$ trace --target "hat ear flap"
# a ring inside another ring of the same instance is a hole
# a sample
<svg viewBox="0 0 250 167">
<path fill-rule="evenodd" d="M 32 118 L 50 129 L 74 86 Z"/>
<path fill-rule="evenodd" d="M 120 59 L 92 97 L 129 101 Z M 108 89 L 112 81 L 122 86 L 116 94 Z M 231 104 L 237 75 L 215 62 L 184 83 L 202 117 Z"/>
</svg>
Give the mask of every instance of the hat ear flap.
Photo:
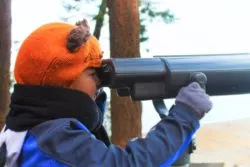
<svg viewBox="0 0 250 167">
<path fill-rule="evenodd" d="M 83 20 L 76 23 L 76 27 L 70 32 L 68 38 L 67 37 L 67 42 L 66 46 L 67 48 L 70 52 L 74 52 L 78 51 L 81 46 L 87 41 L 91 34 L 90 33 L 90 29 L 86 19 L 83 19 Z"/>
</svg>

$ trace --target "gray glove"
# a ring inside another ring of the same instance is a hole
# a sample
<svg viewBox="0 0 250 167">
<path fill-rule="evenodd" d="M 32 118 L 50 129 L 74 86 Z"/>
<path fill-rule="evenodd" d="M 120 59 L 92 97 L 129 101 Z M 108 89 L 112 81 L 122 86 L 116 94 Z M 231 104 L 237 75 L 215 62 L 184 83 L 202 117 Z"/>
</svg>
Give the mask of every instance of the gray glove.
<svg viewBox="0 0 250 167">
<path fill-rule="evenodd" d="M 211 110 L 212 106 L 212 102 L 210 101 L 209 97 L 206 93 L 204 89 L 203 90 L 197 82 L 193 82 L 188 85 L 188 86 L 181 88 L 181 89 L 176 97 L 175 103 L 177 104 L 181 104 L 187 106 L 193 110 L 200 120 L 205 114 L 206 113 Z"/>
</svg>

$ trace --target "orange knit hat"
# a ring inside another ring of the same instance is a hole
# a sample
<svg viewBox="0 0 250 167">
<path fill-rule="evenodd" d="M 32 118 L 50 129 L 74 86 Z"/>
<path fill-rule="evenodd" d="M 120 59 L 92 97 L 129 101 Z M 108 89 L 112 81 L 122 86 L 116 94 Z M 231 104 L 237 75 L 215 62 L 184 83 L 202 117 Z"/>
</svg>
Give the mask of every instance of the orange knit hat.
<svg viewBox="0 0 250 167">
<path fill-rule="evenodd" d="M 14 71 L 15 80 L 18 84 L 39 85 L 47 85 L 63 87 L 69 87 L 72 82 L 79 77 L 82 72 L 89 67 L 100 67 L 101 65 L 102 53 L 97 39 L 89 33 L 89 27 L 86 20 L 77 23 L 76 26 L 64 23 L 51 23 L 43 25 L 29 35 L 25 40 L 19 50 L 16 61 Z"/>
</svg>

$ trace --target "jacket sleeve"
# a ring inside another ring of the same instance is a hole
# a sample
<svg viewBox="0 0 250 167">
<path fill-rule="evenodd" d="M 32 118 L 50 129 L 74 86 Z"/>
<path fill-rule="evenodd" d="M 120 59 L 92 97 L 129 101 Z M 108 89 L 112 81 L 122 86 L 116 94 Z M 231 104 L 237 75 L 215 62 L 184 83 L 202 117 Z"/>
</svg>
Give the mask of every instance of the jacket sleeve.
<svg viewBox="0 0 250 167">
<path fill-rule="evenodd" d="M 200 126 L 199 122 L 195 114 L 187 108 L 177 105 L 171 108 L 169 116 L 162 120 L 151 129 L 145 138 L 137 138 L 129 141 L 125 149 L 120 148 L 117 146 L 112 144 L 108 147 L 101 141 L 97 140 L 87 129 L 83 130 L 79 129 L 72 130 L 72 122 L 68 125 L 57 123 L 55 128 L 53 130 L 49 130 L 44 124 L 38 131 L 41 133 L 46 128 L 46 137 L 38 137 L 38 143 L 39 147 L 55 159 L 71 166 L 88 166 L 129 167 L 127 166 L 136 167 L 146 167 L 169 166 L 175 161 L 186 148 L 192 139 L 192 136 Z M 33 131 L 35 136 L 36 130 Z"/>
</svg>

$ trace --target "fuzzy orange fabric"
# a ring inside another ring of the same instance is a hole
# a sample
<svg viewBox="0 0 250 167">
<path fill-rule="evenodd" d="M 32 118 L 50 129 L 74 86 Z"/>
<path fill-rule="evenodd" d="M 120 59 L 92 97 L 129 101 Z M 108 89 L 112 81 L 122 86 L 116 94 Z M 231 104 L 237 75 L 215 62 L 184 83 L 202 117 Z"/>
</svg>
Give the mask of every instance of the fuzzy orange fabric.
<svg viewBox="0 0 250 167">
<path fill-rule="evenodd" d="M 67 39 L 68 35 L 75 26 L 70 24 L 62 23 L 50 23 L 40 27 L 29 35 L 24 41 L 19 50 L 16 61 L 14 70 L 14 74 L 16 82 L 20 84 L 37 85 L 47 85 L 63 87 L 69 87 L 72 82 L 88 67 L 100 67 L 101 63 L 102 54 L 98 40 L 94 36 L 90 36 L 86 42 L 74 53 L 70 52 L 66 47 Z"/>
</svg>

